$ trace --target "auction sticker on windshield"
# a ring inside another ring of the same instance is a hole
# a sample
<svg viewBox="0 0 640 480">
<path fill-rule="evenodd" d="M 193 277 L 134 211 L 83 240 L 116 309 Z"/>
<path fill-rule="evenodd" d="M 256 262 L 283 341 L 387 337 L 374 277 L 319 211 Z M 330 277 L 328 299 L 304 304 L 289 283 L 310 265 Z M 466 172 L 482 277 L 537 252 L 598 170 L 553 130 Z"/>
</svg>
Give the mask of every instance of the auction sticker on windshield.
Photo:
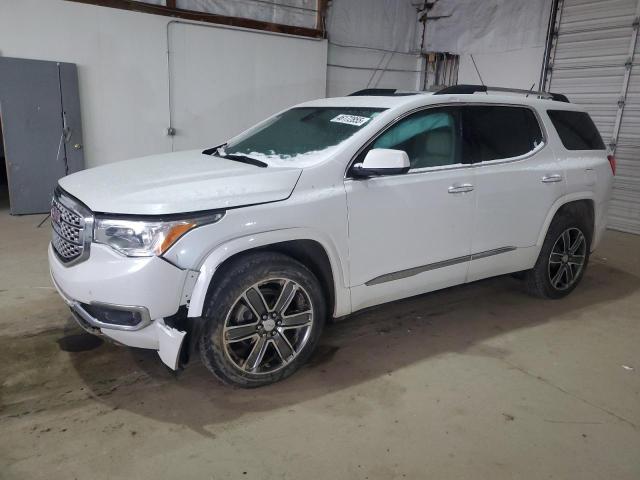
<svg viewBox="0 0 640 480">
<path fill-rule="evenodd" d="M 371 119 L 369 117 L 365 117 L 352 115 L 340 114 L 329 121 L 333 122 L 340 123 L 357 126 L 361 126 Z"/>
</svg>

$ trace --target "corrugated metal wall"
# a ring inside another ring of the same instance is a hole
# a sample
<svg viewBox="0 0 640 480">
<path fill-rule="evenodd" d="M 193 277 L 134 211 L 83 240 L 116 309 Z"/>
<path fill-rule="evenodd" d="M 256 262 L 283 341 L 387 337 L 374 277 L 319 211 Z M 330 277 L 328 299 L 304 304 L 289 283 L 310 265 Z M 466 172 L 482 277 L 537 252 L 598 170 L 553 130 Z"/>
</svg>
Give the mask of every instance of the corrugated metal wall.
<svg viewBox="0 0 640 480">
<path fill-rule="evenodd" d="M 585 106 L 593 118 L 605 141 L 615 153 L 618 167 L 609 215 L 611 228 L 640 234 L 640 48 L 638 44 L 638 17 L 640 13 L 640 0 L 561 0 L 558 5 L 558 18 L 555 26 L 557 34 L 551 51 L 549 77 L 547 83 L 549 90 L 567 94 L 571 101 Z"/>
</svg>

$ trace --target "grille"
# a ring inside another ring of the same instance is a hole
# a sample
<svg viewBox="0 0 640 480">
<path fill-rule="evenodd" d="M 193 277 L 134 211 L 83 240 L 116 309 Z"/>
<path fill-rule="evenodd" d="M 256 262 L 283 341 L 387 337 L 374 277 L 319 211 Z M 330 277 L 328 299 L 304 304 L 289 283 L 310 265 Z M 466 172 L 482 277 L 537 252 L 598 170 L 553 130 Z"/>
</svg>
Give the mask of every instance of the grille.
<svg viewBox="0 0 640 480">
<path fill-rule="evenodd" d="M 88 257 L 88 242 L 85 242 L 85 235 L 91 235 L 90 226 L 92 225 L 90 212 L 72 200 L 63 196 L 64 194 L 57 190 L 54 195 L 51 208 L 52 236 L 52 245 L 61 260 L 66 263 L 74 261 L 79 261 Z"/>
<path fill-rule="evenodd" d="M 64 239 L 54 231 L 52 241 L 53 246 L 57 253 L 61 256 L 63 260 L 69 261 L 74 259 L 78 257 L 82 254 L 83 250 L 82 246 L 72 244 Z"/>
</svg>

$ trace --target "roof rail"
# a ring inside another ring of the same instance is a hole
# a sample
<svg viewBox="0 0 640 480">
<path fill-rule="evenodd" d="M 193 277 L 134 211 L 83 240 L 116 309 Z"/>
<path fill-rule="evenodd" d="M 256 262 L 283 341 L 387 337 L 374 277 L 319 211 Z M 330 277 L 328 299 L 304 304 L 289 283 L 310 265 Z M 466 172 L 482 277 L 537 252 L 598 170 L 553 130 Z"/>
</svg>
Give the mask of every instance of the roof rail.
<svg viewBox="0 0 640 480">
<path fill-rule="evenodd" d="M 398 91 L 398 89 L 376 88 L 368 88 L 363 90 L 355 91 L 347 96 L 402 96 L 415 95 L 423 92 Z"/>
<path fill-rule="evenodd" d="M 568 103 L 570 103 L 567 97 L 563 94 L 549 92 L 529 90 L 510 88 L 468 84 L 458 84 L 460 85 L 449 86 L 434 93 L 435 95 L 452 94 L 471 94 L 479 92 L 485 93 L 489 91 L 516 93 L 535 96 L 541 98 Z"/>
</svg>

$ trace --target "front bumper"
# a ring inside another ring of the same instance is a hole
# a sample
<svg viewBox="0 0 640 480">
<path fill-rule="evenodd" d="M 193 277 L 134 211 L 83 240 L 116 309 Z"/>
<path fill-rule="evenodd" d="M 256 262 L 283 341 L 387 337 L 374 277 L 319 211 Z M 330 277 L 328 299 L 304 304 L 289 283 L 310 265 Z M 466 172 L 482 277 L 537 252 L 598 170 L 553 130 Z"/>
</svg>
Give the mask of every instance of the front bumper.
<svg viewBox="0 0 640 480">
<path fill-rule="evenodd" d="M 60 261 L 50 245 L 48 251 L 51 277 L 54 285 L 80 325 L 92 333 L 100 333 L 124 345 L 157 350 L 163 362 L 173 369 L 177 369 L 180 350 L 185 333 L 167 326 L 163 319 L 176 313 L 190 292 L 185 292 L 185 283 L 189 273 L 157 257 L 134 258 L 124 257 L 104 246 L 93 243 L 90 258 L 72 266 L 66 266 Z M 133 326 L 108 324 L 93 316 L 84 305 L 104 307 L 139 313 L 141 321 Z"/>
</svg>

